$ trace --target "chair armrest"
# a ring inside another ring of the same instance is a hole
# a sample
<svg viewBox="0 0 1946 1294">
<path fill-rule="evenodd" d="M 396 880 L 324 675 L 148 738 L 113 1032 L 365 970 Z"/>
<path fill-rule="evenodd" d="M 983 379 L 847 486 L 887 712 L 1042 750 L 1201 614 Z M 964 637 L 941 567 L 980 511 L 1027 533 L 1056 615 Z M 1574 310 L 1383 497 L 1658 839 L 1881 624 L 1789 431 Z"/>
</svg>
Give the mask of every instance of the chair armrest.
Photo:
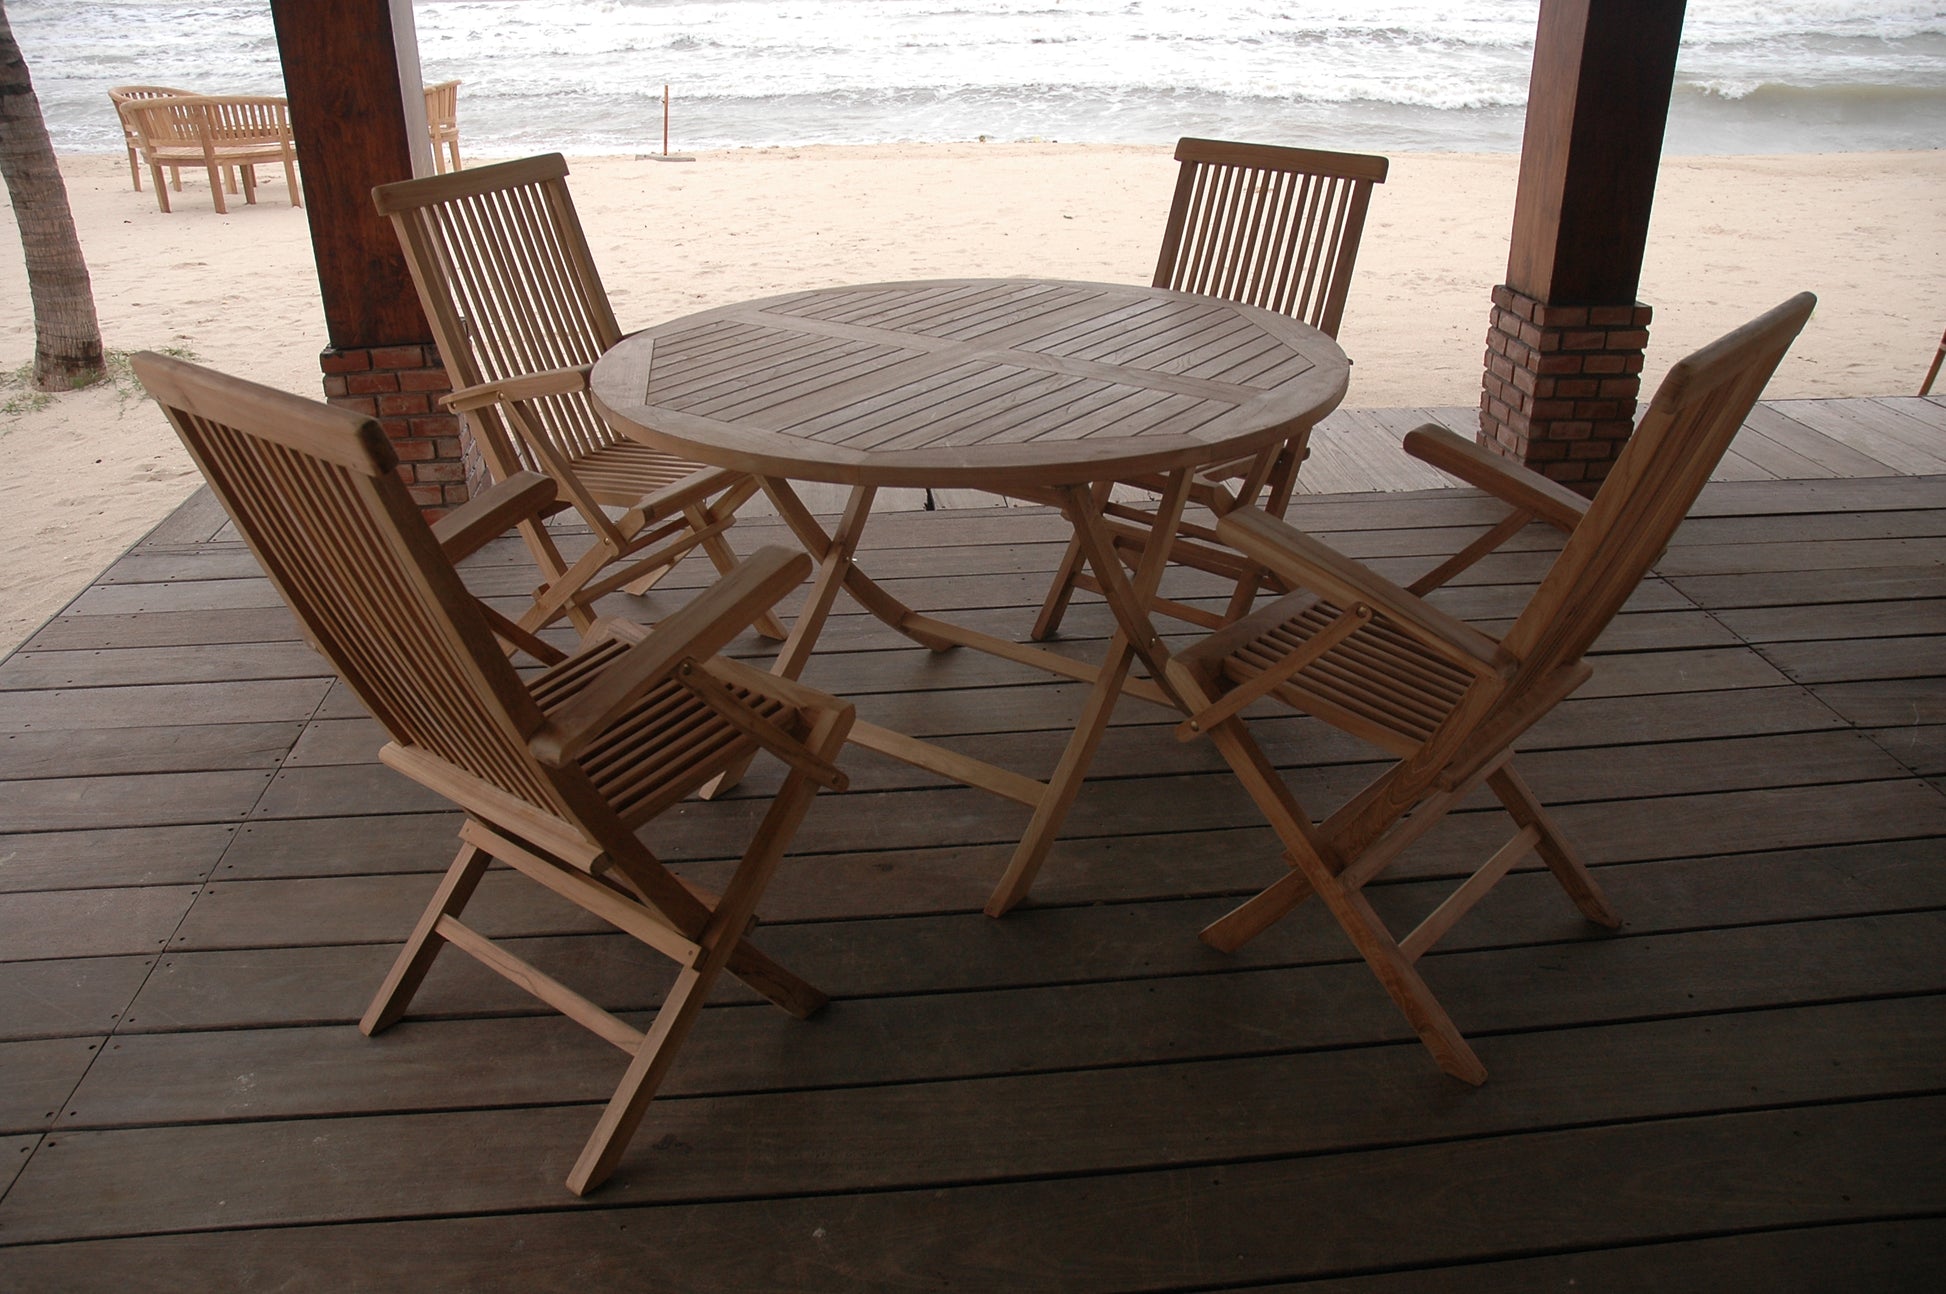
<svg viewBox="0 0 1946 1294">
<path fill-rule="evenodd" d="M 624 534 L 631 534 L 646 526 L 675 517 L 692 506 L 704 503 L 712 496 L 732 488 L 750 474 L 737 469 L 704 467 L 641 498 L 615 524 Z"/>
<path fill-rule="evenodd" d="M 1526 511 L 1562 530 L 1571 532 L 1586 512 L 1590 502 L 1556 482 L 1464 439 L 1439 424 L 1428 423 L 1408 433 L 1404 439 L 1404 451 L 1444 472 L 1493 495 L 1513 507 Z"/>
<path fill-rule="evenodd" d="M 521 521 L 539 518 L 561 508 L 553 479 L 533 472 L 520 472 L 493 486 L 433 523 L 432 531 L 447 561 L 457 563 Z"/>
<path fill-rule="evenodd" d="M 452 392 L 440 399 L 442 406 L 454 412 L 465 412 L 498 403 L 572 393 L 586 390 L 591 364 L 548 370 L 475 385 Z"/>
<path fill-rule="evenodd" d="M 710 588 L 662 621 L 597 679 L 553 712 L 528 743 L 538 759 L 556 768 L 570 763 L 650 688 L 671 675 L 684 660 L 710 658 L 807 577 L 812 567 L 808 556 L 773 546 L 758 550 Z"/>
<path fill-rule="evenodd" d="M 1308 590 L 1347 610 L 1363 605 L 1463 667 L 1483 673 L 1503 673 L 1515 664 L 1494 639 L 1290 525 L 1255 508 L 1241 508 L 1218 519 L 1215 531 L 1223 541 L 1293 585 Z"/>
</svg>

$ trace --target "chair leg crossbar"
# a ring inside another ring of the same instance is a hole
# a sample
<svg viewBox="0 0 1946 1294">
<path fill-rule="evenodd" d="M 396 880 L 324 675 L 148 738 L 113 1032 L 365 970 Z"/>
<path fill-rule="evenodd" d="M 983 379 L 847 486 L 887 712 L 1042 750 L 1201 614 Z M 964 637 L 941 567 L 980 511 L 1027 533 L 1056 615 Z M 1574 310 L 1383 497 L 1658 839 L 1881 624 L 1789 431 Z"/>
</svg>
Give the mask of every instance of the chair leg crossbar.
<svg viewBox="0 0 1946 1294">
<path fill-rule="evenodd" d="M 400 1019 L 440 951 L 449 945 L 467 954 L 631 1056 L 629 1065 L 568 1176 L 568 1187 L 579 1196 L 599 1185 L 613 1172 L 720 975 L 727 970 L 794 1016 L 805 1019 L 826 1004 L 824 995 L 743 940 L 755 921 L 755 905 L 819 787 L 814 774 L 793 767 L 722 896 L 686 885 L 708 914 L 699 931 L 686 935 L 646 902 L 624 873 L 598 879 L 473 817 L 463 826 L 461 848 L 359 1025 L 363 1033 L 373 1035 Z M 460 917 L 490 862 L 496 858 L 673 959 L 681 969 L 647 1031 L 640 1031 L 463 923 Z M 833 755 L 845 734 L 823 732 L 813 748 Z"/>
<path fill-rule="evenodd" d="M 1342 830 L 1314 823 L 1234 717 L 1216 726 L 1211 735 L 1279 835 L 1289 873 L 1204 929 L 1201 939 L 1222 951 L 1234 951 L 1314 895 L 1320 897 L 1444 1072 L 1473 1085 L 1484 1081 L 1487 1071 L 1416 969 L 1416 963 L 1522 859 L 1538 854 L 1588 921 L 1613 929 L 1621 923 L 1587 869 L 1511 765 L 1509 751 L 1462 786 L 1429 796 L 1347 861 Z M 1362 893 L 1365 886 L 1482 782 L 1487 783 L 1517 827 L 1516 834 L 1402 939 L 1396 938 Z"/>
</svg>

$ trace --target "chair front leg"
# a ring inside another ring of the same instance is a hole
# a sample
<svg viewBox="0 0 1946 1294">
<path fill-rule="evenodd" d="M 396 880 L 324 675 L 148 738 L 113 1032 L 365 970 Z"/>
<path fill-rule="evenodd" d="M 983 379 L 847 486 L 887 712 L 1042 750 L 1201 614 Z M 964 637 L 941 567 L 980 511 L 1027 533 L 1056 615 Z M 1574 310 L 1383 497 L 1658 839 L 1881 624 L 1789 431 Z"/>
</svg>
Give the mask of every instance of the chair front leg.
<svg viewBox="0 0 1946 1294">
<path fill-rule="evenodd" d="M 1212 738 L 1279 837 L 1294 871 L 1216 925 L 1220 926 L 1257 904 L 1250 918 L 1254 934 L 1313 893 L 1323 899 L 1346 934 L 1444 1072 L 1475 1086 L 1485 1080 L 1486 1070 L 1360 890 L 1339 879 L 1344 866 L 1244 728 L 1243 720 L 1232 717 L 1211 730 Z"/>
<path fill-rule="evenodd" d="M 819 785 L 810 777 L 794 768 L 777 794 L 702 933 L 694 961 L 682 970 L 568 1177 L 568 1186 L 577 1196 L 586 1194 L 611 1175 L 698 1017 L 716 978 L 735 963 L 735 954 L 755 918 L 756 906 L 809 808 Z M 848 707 L 820 714 L 806 743 L 819 757 L 836 755 L 850 727 L 853 712 Z"/>
</svg>

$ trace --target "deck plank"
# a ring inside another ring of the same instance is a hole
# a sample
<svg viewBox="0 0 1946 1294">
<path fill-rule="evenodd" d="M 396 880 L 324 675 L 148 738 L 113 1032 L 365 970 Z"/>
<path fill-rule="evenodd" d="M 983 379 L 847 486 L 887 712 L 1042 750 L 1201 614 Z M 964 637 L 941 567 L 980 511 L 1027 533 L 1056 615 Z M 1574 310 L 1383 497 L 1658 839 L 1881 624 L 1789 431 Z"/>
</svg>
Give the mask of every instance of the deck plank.
<svg viewBox="0 0 1946 1294">
<path fill-rule="evenodd" d="M 822 1019 L 793 1022 L 735 983 L 721 987 L 614 1183 L 583 1203 L 560 1186 L 621 1058 L 465 957 L 442 957 L 404 1023 L 372 1040 L 352 1027 L 454 849 L 455 814 L 376 763 L 379 730 L 322 670 L 205 495 L 185 506 L 0 669 L 0 1269 L 28 1288 L 177 1286 L 183 1269 L 214 1287 L 584 1289 L 610 1275 L 668 1288 L 1309 1288 L 1355 1291 L 1759 1284 L 1833 1271 L 1848 1287 L 1928 1288 L 1946 1247 L 1940 1152 L 1946 816 L 1946 476 L 1906 477 L 1864 452 L 1946 428 L 1940 401 L 1874 401 L 1871 408 L 1760 409 L 1744 439 L 1751 470 L 1801 478 L 1711 484 L 1660 566 L 1598 646 L 1595 678 L 1523 741 L 1522 765 L 1627 922 L 1615 935 L 1590 928 L 1529 858 L 1422 965 L 1492 1071 L 1478 1091 L 1439 1076 L 1324 912 L 1307 908 L 1231 957 L 1204 948 L 1193 932 L 1282 870 L 1273 838 L 1205 745 L 1176 743 L 1166 711 L 1124 704 L 1031 900 L 998 923 L 979 911 L 1025 819 L 1019 809 L 854 750 L 852 792 L 820 798 L 765 900 L 757 941 L 834 996 Z M 962 652 L 935 658 L 841 609 L 810 672 L 877 718 L 1028 773 L 1050 767 L 1083 690 Z M 1068 530 L 1050 510 L 997 506 L 976 512 L 884 512 L 866 533 L 865 563 L 901 595 L 1004 636 L 1024 633 Z M 469 914 L 546 970 L 639 1022 L 669 987 L 668 964 L 500 868 Z M 1496 510 L 1470 490 L 1300 495 L 1296 522 L 1394 578 L 1412 579 Z M 1476 796 L 1367 894 L 1395 928 L 1422 918 L 1510 829 Z M 740 792 L 657 823 L 652 844 L 698 884 L 720 885 L 777 770 L 759 764 Z M 1309 803 L 1342 800 L 1380 765 L 1357 743 L 1290 716 L 1252 720 L 1268 755 Z M 1559 540 L 1536 528 L 1436 600 L 1490 628 L 1516 615 Z M 1405 427 L 1472 411 L 1346 411 L 1345 454 L 1389 472 Z M 518 541 L 500 539 L 468 565 L 472 584 L 515 611 L 534 575 Z M 1057 649 L 1090 660 L 1112 629 L 1097 599 L 1079 599 Z M 695 561 L 617 613 L 652 618 L 710 580 Z M 735 543 L 789 542 L 776 520 L 752 515 Z M 1220 587 L 1172 574 L 1172 589 L 1215 604 Z M 731 651 L 761 663 L 773 650 L 747 634 Z"/>
</svg>

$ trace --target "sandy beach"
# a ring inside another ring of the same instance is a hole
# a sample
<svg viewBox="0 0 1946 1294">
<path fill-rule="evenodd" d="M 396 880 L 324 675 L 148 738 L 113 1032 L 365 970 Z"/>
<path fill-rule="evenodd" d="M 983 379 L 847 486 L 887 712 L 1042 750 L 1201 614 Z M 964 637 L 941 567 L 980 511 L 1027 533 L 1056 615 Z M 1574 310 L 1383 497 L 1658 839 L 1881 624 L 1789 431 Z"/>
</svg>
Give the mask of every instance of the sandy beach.
<svg viewBox="0 0 1946 1294">
<path fill-rule="evenodd" d="M 1167 148 L 1020 144 L 737 149 L 674 162 L 641 157 L 576 159 L 570 183 L 622 324 L 636 328 L 698 308 L 801 287 L 919 277 L 1010 274 L 1147 282 L 1175 170 Z M 1799 288 L 1819 293 L 1820 309 L 1768 391 L 1775 398 L 1912 393 L 1946 323 L 1937 291 L 1946 267 L 1946 153 L 1671 158 L 1663 167 L 1640 296 L 1656 310 L 1646 382 L 1695 346 Z M 200 176 L 187 176 L 173 215 L 159 214 L 152 193 L 132 191 L 122 155 L 68 155 L 62 162 L 109 349 L 173 348 L 218 368 L 307 395 L 320 394 L 317 355 L 326 342 L 304 212 L 291 207 L 280 176 L 266 175 L 258 205 L 215 215 Z M 39 401 L 16 378 L 34 348 L 24 271 L 17 250 L 0 255 L 0 372 L 17 375 L 0 394 L 0 654 L 12 649 L 194 489 L 199 481 L 166 425 L 129 381 Z M 1355 362 L 1349 406 L 1473 405 L 1478 395 L 1490 287 L 1504 278 L 1517 157 L 1432 154 L 1394 157 L 1390 181 L 1377 192 L 1340 340 Z M 0 224 L 0 242 L 19 245 L 10 210 Z"/>
</svg>

